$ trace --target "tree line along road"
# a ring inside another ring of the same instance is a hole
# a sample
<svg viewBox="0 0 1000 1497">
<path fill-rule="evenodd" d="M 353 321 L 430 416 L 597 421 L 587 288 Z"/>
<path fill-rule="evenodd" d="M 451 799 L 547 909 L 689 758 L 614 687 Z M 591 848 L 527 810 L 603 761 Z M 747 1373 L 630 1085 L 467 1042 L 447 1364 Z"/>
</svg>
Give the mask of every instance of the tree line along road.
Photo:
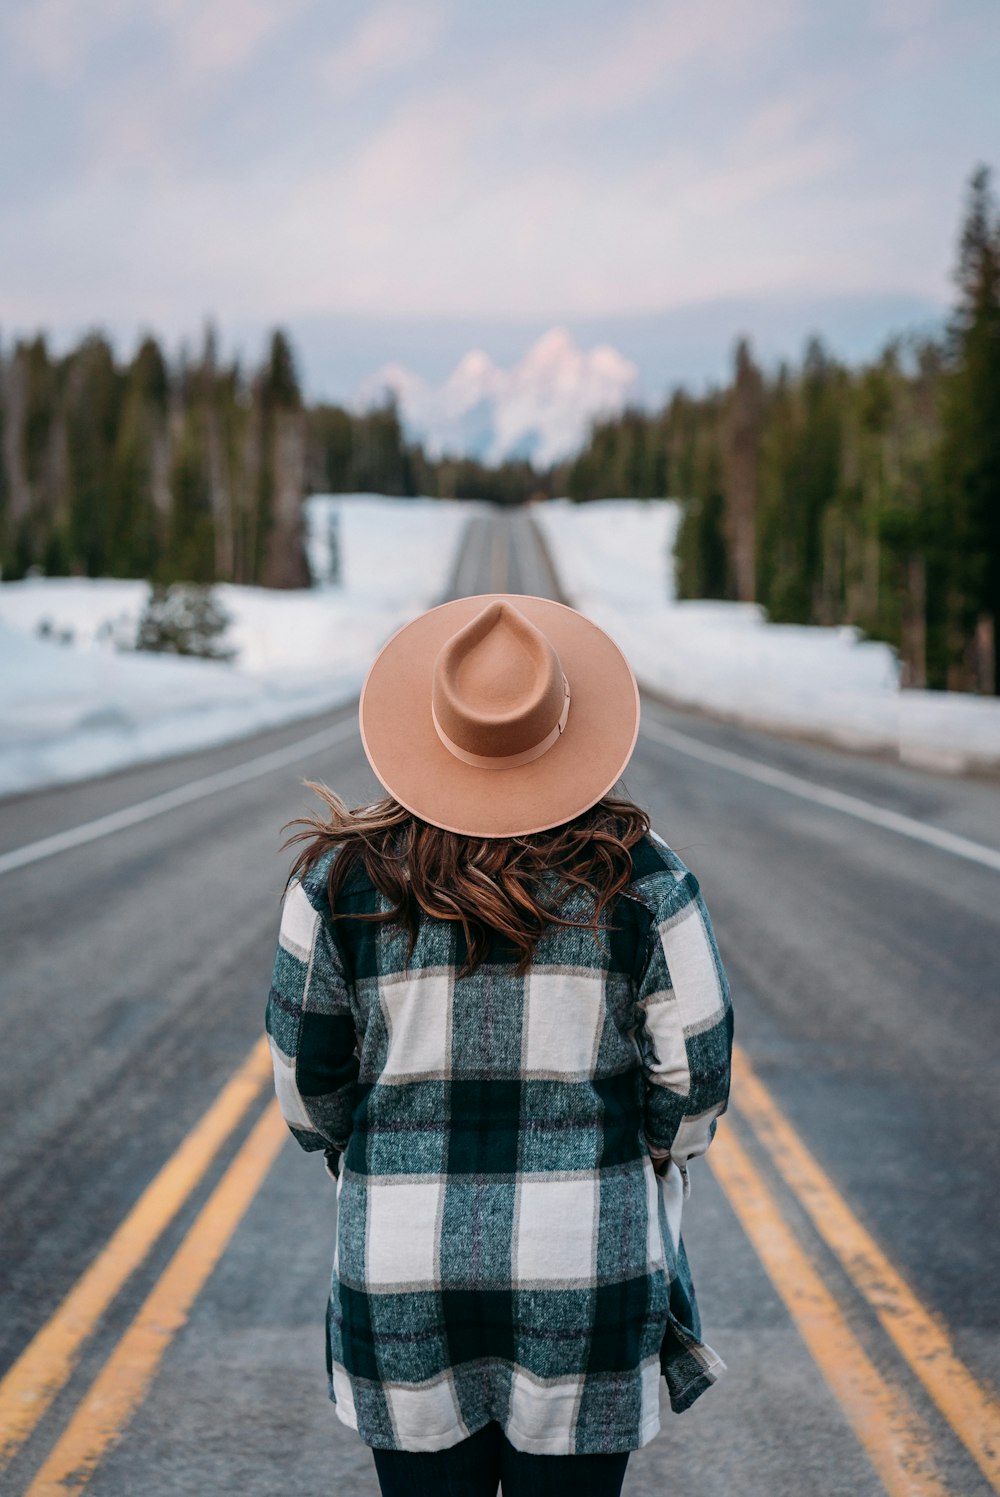
<svg viewBox="0 0 1000 1497">
<path fill-rule="evenodd" d="M 1000 1382 L 1000 1279 L 995 1262 L 998 1129 L 997 956 L 1000 951 L 1000 792 L 988 782 L 953 780 L 712 722 L 649 698 L 626 786 L 701 880 L 733 987 L 738 1049 L 732 1106 L 707 1159 L 695 1166 L 684 1228 L 708 1339 L 730 1366 L 721 1383 L 631 1460 L 625 1493 L 639 1494 L 979 1494 L 1000 1490 L 1000 1437 L 993 1391 Z M 183 1494 L 377 1490 L 368 1452 L 337 1420 L 326 1399 L 322 1325 L 334 1230 L 334 1190 L 315 1158 L 299 1153 L 276 1117 L 260 1032 L 288 854 L 280 854 L 281 825 L 313 804 L 300 779 L 323 778 L 354 804 L 376 795 L 350 707 L 236 744 L 0 803 L 3 1046 L 0 1052 L 0 1417 L 2 1493 Z M 526 514 L 472 518 L 452 576 L 451 592 L 520 591 L 559 596 L 557 577 Z"/>
</svg>

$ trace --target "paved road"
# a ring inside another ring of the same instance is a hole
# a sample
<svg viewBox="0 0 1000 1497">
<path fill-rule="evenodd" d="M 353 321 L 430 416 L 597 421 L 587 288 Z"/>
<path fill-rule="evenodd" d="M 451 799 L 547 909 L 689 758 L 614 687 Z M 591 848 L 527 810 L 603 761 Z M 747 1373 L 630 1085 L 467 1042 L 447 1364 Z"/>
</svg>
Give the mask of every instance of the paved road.
<svg viewBox="0 0 1000 1497">
<path fill-rule="evenodd" d="M 997 955 L 1000 950 L 1000 873 L 988 857 L 1000 850 L 1000 792 L 987 782 L 953 780 L 713 723 L 649 700 L 627 787 L 701 878 L 734 991 L 742 1071 L 711 1157 L 698 1168 L 684 1228 L 709 1340 L 730 1364 L 722 1383 L 632 1460 L 625 1493 L 640 1494 L 978 1494 L 990 1492 L 984 1392 L 1000 1383 L 1000 1281 L 995 1254 L 998 1139 Z M 3 1493 L 78 1491 L 89 1470 L 93 1497 L 376 1491 L 367 1450 L 337 1422 L 325 1398 L 322 1319 L 334 1230 L 332 1188 L 313 1158 L 277 1143 L 263 1073 L 229 1084 L 258 1041 L 288 853 L 279 852 L 280 826 L 312 803 L 300 779 L 320 776 L 355 803 L 377 791 L 346 710 L 213 751 L 0 803 L 0 862 L 27 845 L 216 775 L 200 797 L 54 856 L 41 856 L 2 873 L 0 1108 L 0 1365 L 9 1423 L 26 1437 L 0 1480 Z M 558 584 L 526 515 L 473 518 L 451 590 L 558 593 Z M 951 852 L 921 839 L 921 828 L 940 828 L 960 838 Z M 852 800 L 824 806 L 809 787 L 824 787 Z M 874 823 L 884 809 L 905 818 L 892 829 Z M 216 1097 L 227 1114 L 197 1125 Z M 326 747 L 290 747 L 324 732 Z"/>
</svg>

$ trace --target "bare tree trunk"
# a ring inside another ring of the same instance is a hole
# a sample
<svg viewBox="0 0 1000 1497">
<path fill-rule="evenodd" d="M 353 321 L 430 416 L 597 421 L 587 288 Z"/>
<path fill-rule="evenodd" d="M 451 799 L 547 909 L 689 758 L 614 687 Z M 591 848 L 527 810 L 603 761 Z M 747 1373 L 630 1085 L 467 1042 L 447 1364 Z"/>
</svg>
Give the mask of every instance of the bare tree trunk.
<svg viewBox="0 0 1000 1497">
<path fill-rule="evenodd" d="M 305 418 L 301 412 L 278 411 L 274 416 L 273 481 L 273 503 L 262 578 L 262 585 L 279 588 L 307 587 L 311 581 L 305 550 L 305 526 L 302 506 L 305 494 L 306 452 Z"/>
<path fill-rule="evenodd" d="M 927 639 L 926 616 L 926 564 L 923 556 L 912 553 L 908 560 L 907 575 L 907 592 L 903 610 L 901 636 L 904 676 L 903 685 L 921 690 L 926 687 L 926 657 Z"/>
<path fill-rule="evenodd" d="M 214 390 L 213 397 L 206 415 L 207 454 L 210 492 L 214 526 L 214 569 L 217 580 L 233 581 L 233 559 L 232 502 L 227 478 L 224 447 Z"/>
<path fill-rule="evenodd" d="M 3 425 L 3 460 L 6 471 L 9 495 L 8 520 L 16 523 L 26 518 L 31 506 L 31 493 L 25 460 L 24 431 L 27 412 L 27 380 L 22 358 L 16 353 L 6 364 L 3 380 L 3 397 L 5 409 L 5 419 Z"/>
<path fill-rule="evenodd" d="M 158 422 L 152 442 L 150 473 L 150 490 L 154 509 L 159 521 L 163 523 L 169 520 L 172 500 L 170 482 L 172 444 L 167 423 Z"/>
<path fill-rule="evenodd" d="M 50 535 L 54 527 L 68 527 L 71 505 L 68 432 L 65 406 L 63 403 L 53 416 L 50 430 L 44 477 L 45 503 L 49 511 L 42 529 L 42 537 Z"/>
<path fill-rule="evenodd" d="M 873 627 L 878 616 L 880 584 L 880 548 L 878 535 L 871 535 L 865 543 L 864 556 L 864 577 L 863 588 L 865 621 L 868 628 Z"/>
<path fill-rule="evenodd" d="M 255 584 L 260 580 L 257 574 L 258 525 L 260 509 L 260 490 L 265 455 L 264 432 L 264 415 L 258 392 L 255 391 L 250 405 L 244 442 L 244 481 L 242 487 L 243 514 L 241 518 L 242 555 L 238 580 L 248 584 Z"/>
<path fill-rule="evenodd" d="M 977 692 L 987 695 L 995 695 L 996 671 L 996 653 L 995 622 L 992 614 L 984 612 L 978 615 L 974 639 L 975 677 L 975 688 Z"/>
<path fill-rule="evenodd" d="M 756 595 L 756 516 L 759 458 L 763 405 L 763 382 L 746 341 L 742 339 L 737 349 L 734 382 L 722 428 L 724 512 L 724 526 L 730 587 L 738 601 L 753 601 Z"/>
</svg>

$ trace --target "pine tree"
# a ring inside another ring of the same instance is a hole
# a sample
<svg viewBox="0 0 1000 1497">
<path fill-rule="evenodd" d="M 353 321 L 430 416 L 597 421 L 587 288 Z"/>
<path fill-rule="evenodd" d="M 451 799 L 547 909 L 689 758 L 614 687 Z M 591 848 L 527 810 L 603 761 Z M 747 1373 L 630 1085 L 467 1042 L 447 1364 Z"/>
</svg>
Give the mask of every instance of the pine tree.
<svg viewBox="0 0 1000 1497">
<path fill-rule="evenodd" d="M 58 477 L 51 469 L 52 434 L 59 400 L 60 374 L 58 363 L 51 359 L 43 336 L 18 342 L 2 369 L 2 397 L 4 409 L 2 449 L 5 499 L 0 554 L 5 577 L 21 577 L 29 567 L 43 564 L 53 517 L 58 505 Z"/>
<path fill-rule="evenodd" d="M 683 411 L 685 433 L 684 492 L 681 496 L 684 507 L 676 543 L 676 576 L 678 596 L 682 598 L 726 598 L 729 568 L 724 521 L 725 504 L 719 431 L 722 401 L 716 392 L 702 401 L 695 421 L 691 421 L 691 412 Z"/>
<path fill-rule="evenodd" d="M 951 497 L 954 535 L 950 574 L 952 640 L 949 665 L 950 685 L 993 693 L 999 692 L 997 637 L 1000 614 L 1000 230 L 987 167 L 977 168 L 970 183 L 968 208 L 962 232 L 956 277 L 959 295 L 948 338 L 951 369 L 944 406 L 943 477 Z"/>
<path fill-rule="evenodd" d="M 352 484 L 353 437 L 355 421 L 343 408 L 328 404 L 319 404 L 308 414 L 309 458 L 310 483 L 314 491 L 327 493 L 350 492 Z"/>
<path fill-rule="evenodd" d="M 381 493 L 403 497 L 415 493 L 414 476 L 411 462 L 405 443 L 401 419 L 395 399 L 390 395 L 382 404 L 353 419 L 351 486 L 353 491 Z"/>
<path fill-rule="evenodd" d="M 165 539 L 157 502 L 157 473 L 167 439 L 166 427 L 169 395 L 169 380 L 165 361 L 155 338 L 144 337 L 125 375 L 120 418 L 113 454 L 108 495 L 110 571 L 114 575 L 126 577 L 151 577 L 157 569 Z"/>
<path fill-rule="evenodd" d="M 177 582 L 207 584 L 215 580 L 215 527 L 206 451 L 200 430 L 199 411 L 191 406 L 185 414 L 182 430 L 174 448 L 170 480 L 171 508 L 167 544 L 156 572 L 157 580 L 164 583 Z"/>
<path fill-rule="evenodd" d="M 823 558 L 823 520 L 828 506 L 835 500 L 840 482 L 842 410 L 846 383 L 838 366 L 828 357 L 818 338 L 808 342 L 801 376 L 794 380 L 788 370 L 781 370 L 770 402 L 768 428 L 762 447 L 762 483 L 765 493 L 758 540 L 758 595 L 773 620 L 808 623 L 815 617 L 822 598 Z"/>
<path fill-rule="evenodd" d="M 725 533 L 730 572 L 727 594 L 741 601 L 752 601 L 756 595 L 756 515 L 759 457 L 762 432 L 764 397 L 762 376 L 753 359 L 748 340 L 742 337 L 736 347 L 734 381 L 727 398 L 722 430 Z"/>
<path fill-rule="evenodd" d="M 272 334 L 267 364 L 255 389 L 255 415 L 257 438 L 257 489 L 258 507 L 256 533 L 258 580 L 265 586 L 288 588 L 308 586 L 310 579 L 306 555 L 303 504 L 305 493 L 307 456 L 305 419 L 294 360 L 288 340 L 280 330 Z"/>
<path fill-rule="evenodd" d="M 69 541 L 74 563 L 89 576 L 106 575 L 111 561 L 112 545 L 108 499 L 112 481 L 113 458 L 120 412 L 122 383 L 108 340 L 99 334 L 90 335 L 69 359 L 66 373 L 65 402 L 69 495 Z"/>
</svg>

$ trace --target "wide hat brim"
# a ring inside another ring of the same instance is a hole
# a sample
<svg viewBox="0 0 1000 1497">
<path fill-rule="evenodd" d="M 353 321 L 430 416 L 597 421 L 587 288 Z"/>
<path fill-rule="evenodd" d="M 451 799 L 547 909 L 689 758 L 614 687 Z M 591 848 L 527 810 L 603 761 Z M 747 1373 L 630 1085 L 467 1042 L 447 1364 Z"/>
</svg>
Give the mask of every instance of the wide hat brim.
<svg viewBox="0 0 1000 1497">
<path fill-rule="evenodd" d="M 386 791 L 417 817 L 444 829 L 469 836 L 492 837 L 527 835 L 561 825 L 593 806 L 616 784 L 632 754 L 639 729 L 639 695 L 634 673 L 618 646 L 602 629 L 576 610 L 547 599 L 513 594 L 488 594 L 454 600 L 430 610 L 399 629 L 383 647 L 372 664 L 362 690 L 359 714 L 362 743 L 372 769 Z M 485 768 L 463 762 L 445 747 L 435 727 L 431 709 L 434 662 L 443 645 L 493 601 L 508 602 L 548 637 L 557 652 L 572 695 L 564 732 L 541 757 L 517 767 Z"/>
</svg>

